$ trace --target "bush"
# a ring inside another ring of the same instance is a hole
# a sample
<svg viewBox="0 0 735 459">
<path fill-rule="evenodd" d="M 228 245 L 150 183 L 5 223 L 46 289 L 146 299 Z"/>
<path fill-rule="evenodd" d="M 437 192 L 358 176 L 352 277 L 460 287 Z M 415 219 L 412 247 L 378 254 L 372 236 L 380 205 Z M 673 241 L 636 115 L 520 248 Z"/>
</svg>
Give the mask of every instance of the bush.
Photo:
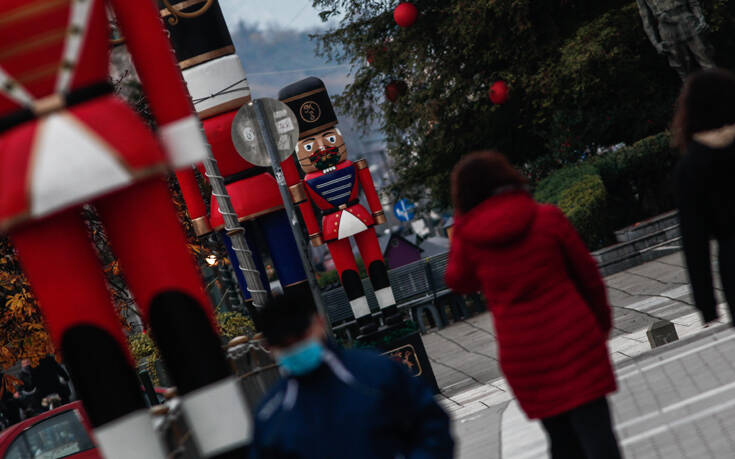
<svg viewBox="0 0 735 459">
<path fill-rule="evenodd" d="M 144 367 L 149 374 L 154 384 L 154 385 L 160 385 L 160 378 L 154 363 L 160 359 L 160 353 L 157 347 L 151 337 L 149 333 L 138 333 L 128 336 L 128 344 L 132 356 L 139 368 Z"/>
<path fill-rule="evenodd" d="M 559 205 L 564 191 L 571 187 L 578 182 L 583 180 L 587 176 L 597 176 L 597 171 L 593 166 L 585 164 L 586 165 L 575 165 L 561 168 L 557 170 L 537 184 L 534 193 L 536 200 L 540 202 Z"/>
<path fill-rule="evenodd" d="M 567 216 L 573 225 L 582 236 L 588 247 L 601 247 L 611 241 L 611 236 L 608 231 L 607 219 L 605 214 L 606 208 L 606 198 L 607 194 L 602 180 L 599 175 L 586 175 L 563 192 L 558 205 Z"/>
<path fill-rule="evenodd" d="M 671 138 L 667 131 L 643 139 L 629 146 L 590 159 L 581 164 L 571 165 L 557 170 L 537 184 L 534 195 L 539 202 L 551 203 L 560 207 L 580 233 L 590 249 L 594 250 L 613 242 L 614 231 L 623 227 L 670 210 L 674 206 L 671 177 L 677 158 L 675 151 L 671 147 Z"/>
<path fill-rule="evenodd" d="M 592 161 L 602 178 L 608 192 L 611 223 L 618 229 L 669 210 L 674 207 L 672 180 L 672 173 L 678 158 L 676 152 L 671 146 L 671 138 L 669 132 L 664 132 L 645 138 L 629 146 L 597 158 Z"/>
<path fill-rule="evenodd" d="M 255 333 L 255 327 L 251 318 L 247 317 L 241 313 L 232 311 L 234 312 L 221 312 L 217 313 L 216 318 L 221 336 L 226 342 L 238 336 L 243 336 L 243 335 L 252 337 Z"/>
<path fill-rule="evenodd" d="M 534 194 L 537 201 L 556 205 L 562 210 L 590 248 L 600 247 L 609 241 L 605 215 L 606 190 L 602 180 L 594 167 L 584 164 L 560 169 L 539 183 Z"/>
</svg>

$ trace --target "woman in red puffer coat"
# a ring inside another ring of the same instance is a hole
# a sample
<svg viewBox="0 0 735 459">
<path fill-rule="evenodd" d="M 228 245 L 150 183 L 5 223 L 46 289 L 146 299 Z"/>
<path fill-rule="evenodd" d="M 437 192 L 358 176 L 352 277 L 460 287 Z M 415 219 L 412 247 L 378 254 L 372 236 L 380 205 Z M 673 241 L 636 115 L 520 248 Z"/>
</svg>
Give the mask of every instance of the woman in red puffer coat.
<svg viewBox="0 0 735 459">
<path fill-rule="evenodd" d="M 540 418 L 549 437 L 552 458 L 620 458 L 620 453 L 613 430 L 606 395 L 617 389 L 606 343 L 611 326 L 611 313 L 604 285 L 595 262 L 575 230 L 557 207 L 536 203 L 527 190 L 527 180 L 514 170 L 503 155 L 495 152 L 478 152 L 464 157 L 452 172 L 452 196 L 456 212 L 446 284 L 459 293 L 483 291 L 494 319 L 501 368 L 521 407 L 530 419 Z"/>
</svg>

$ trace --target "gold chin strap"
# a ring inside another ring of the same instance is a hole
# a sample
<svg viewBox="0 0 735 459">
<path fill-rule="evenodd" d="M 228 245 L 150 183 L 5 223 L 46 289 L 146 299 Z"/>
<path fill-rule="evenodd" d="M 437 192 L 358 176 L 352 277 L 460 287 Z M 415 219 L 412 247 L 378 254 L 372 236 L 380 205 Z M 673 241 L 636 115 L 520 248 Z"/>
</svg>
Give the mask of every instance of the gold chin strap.
<svg viewBox="0 0 735 459">
<path fill-rule="evenodd" d="M 198 10 L 193 12 L 184 12 L 180 10 L 201 2 L 201 0 L 185 1 L 174 6 L 167 0 L 161 0 L 166 8 L 171 13 L 171 17 L 167 18 L 170 25 L 175 25 L 179 22 L 179 18 L 184 18 L 189 19 L 196 18 L 207 12 L 214 2 L 214 0 L 206 0 L 206 4 Z"/>
</svg>

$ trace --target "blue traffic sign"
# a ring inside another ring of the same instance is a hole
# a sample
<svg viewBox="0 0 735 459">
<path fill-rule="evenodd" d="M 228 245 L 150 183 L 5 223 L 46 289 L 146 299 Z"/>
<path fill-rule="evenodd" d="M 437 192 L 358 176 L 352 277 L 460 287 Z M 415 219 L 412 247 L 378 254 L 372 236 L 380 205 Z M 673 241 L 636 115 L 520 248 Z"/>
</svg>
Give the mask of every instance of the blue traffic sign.
<svg viewBox="0 0 735 459">
<path fill-rule="evenodd" d="M 407 199 L 404 198 L 399 200 L 394 206 L 393 209 L 395 216 L 401 221 L 407 222 L 412 220 L 415 215 L 415 204 Z"/>
</svg>

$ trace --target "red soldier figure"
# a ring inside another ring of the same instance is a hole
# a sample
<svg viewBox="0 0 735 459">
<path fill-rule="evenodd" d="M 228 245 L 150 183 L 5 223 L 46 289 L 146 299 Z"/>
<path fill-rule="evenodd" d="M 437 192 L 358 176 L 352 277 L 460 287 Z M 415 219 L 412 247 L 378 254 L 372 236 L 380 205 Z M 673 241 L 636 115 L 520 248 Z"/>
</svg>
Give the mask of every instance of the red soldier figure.
<svg viewBox="0 0 735 459">
<path fill-rule="evenodd" d="M 266 243 L 279 280 L 287 293 L 311 299 L 311 293 L 276 180 L 270 169 L 248 162 L 239 155 L 234 146 L 231 133 L 232 122 L 239 108 L 252 100 L 245 72 L 237 55 L 228 29 L 217 0 L 204 10 L 203 3 L 186 0 L 161 1 L 161 14 L 197 113 L 202 120 L 206 136 L 211 146 L 239 221 L 247 227 L 246 236 L 264 286 L 269 285 L 263 262 L 255 244 L 254 232 L 260 230 Z M 183 170 L 177 174 L 188 212 L 199 237 L 224 227 L 224 221 L 214 196 L 211 202 L 209 219 L 197 182 L 191 170 Z M 290 157 L 281 163 L 286 182 L 289 186 L 299 182 L 300 178 L 295 161 Z M 246 300 L 250 299 L 245 279 L 237 264 L 229 239 L 223 230 L 223 236 Z"/>
<path fill-rule="evenodd" d="M 293 200 L 299 207 L 313 245 L 317 246 L 326 242 L 347 295 L 361 335 L 369 334 L 378 328 L 371 315 L 349 239 L 354 238 L 369 276 L 382 313 L 384 324 L 390 327 L 403 321 L 398 311 L 375 230 L 373 225 L 385 223 L 386 219 L 366 161 L 362 159 L 354 163 L 347 160 L 347 151 L 340 131 L 336 127 L 338 121 L 323 82 L 319 78 L 309 77 L 279 90 L 279 99 L 290 107 L 298 118 L 300 133 L 297 151 L 299 163 L 306 175 L 303 182 L 290 187 Z M 359 201 L 361 188 L 365 193 L 371 213 Z M 316 205 L 322 215 L 321 224 L 317 220 L 312 205 Z"/>
<path fill-rule="evenodd" d="M 93 203 L 102 218 L 113 250 L 117 255 L 142 317 L 149 323 L 167 367 L 181 394 L 183 409 L 199 447 L 206 457 L 244 457 L 250 430 L 250 417 L 217 337 L 213 313 L 172 203 L 163 174 L 170 168 L 186 168 L 206 157 L 207 149 L 156 10 L 150 1 L 110 0 L 158 126 L 157 138 L 130 107 L 114 95 L 107 80 L 109 41 L 108 21 L 103 0 L 4 0 L 0 5 L 0 230 L 8 232 L 46 320 L 51 337 L 67 363 L 75 387 L 88 412 L 102 452 L 107 459 L 153 459 L 167 457 L 154 432 L 122 330 L 98 258 L 80 214 L 80 206 Z"/>
</svg>

